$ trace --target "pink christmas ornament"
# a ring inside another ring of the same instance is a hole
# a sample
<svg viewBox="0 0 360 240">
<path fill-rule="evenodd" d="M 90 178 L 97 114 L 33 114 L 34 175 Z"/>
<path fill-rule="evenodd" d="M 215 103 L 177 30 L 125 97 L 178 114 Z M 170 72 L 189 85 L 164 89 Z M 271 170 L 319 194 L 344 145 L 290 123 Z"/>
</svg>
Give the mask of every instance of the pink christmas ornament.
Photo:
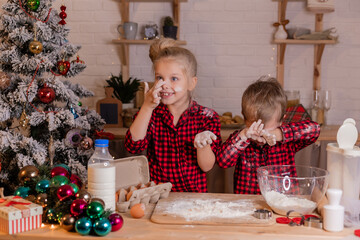
<svg viewBox="0 0 360 240">
<path fill-rule="evenodd" d="M 111 214 L 108 218 L 112 226 L 112 230 L 111 230 L 112 232 L 120 230 L 122 228 L 124 221 L 121 215 L 117 213 L 112 213 L 114 214 Z"/>
</svg>

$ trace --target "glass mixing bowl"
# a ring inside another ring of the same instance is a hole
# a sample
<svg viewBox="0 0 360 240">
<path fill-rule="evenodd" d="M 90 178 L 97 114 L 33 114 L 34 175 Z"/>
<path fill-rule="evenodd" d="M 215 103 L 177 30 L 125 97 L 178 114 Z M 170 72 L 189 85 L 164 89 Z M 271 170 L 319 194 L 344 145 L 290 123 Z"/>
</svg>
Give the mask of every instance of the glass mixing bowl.
<svg viewBox="0 0 360 240">
<path fill-rule="evenodd" d="M 271 166 L 258 167 L 257 172 L 257 177 L 262 196 L 265 198 L 266 202 L 272 209 L 276 213 L 282 215 L 286 215 L 287 212 L 291 210 L 298 213 L 304 214 L 308 214 L 314 211 L 322 197 L 323 197 L 327 189 L 328 185 L 329 171 L 315 167 L 295 165 L 273 165 Z"/>
</svg>

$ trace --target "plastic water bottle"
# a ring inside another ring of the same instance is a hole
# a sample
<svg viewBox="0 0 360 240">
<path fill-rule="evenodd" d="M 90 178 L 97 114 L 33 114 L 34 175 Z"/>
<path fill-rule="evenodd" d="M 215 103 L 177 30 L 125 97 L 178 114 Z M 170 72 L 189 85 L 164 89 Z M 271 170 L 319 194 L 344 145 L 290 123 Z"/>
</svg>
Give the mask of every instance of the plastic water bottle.
<svg viewBox="0 0 360 240">
<path fill-rule="evenodd" d="M 109 140 L 105 139 L 95 139 L 95 152 L 91 157 L 88 162 L 88 192 L 91 194 L 92 198 L 101 198 L 105 203 L 105 209 L 109 208 L 115 212 L 115 186 L 116 174 L 115 167 L 113 163 L 113 158 L 110 154 L 108 150 Z"/>
</svg>

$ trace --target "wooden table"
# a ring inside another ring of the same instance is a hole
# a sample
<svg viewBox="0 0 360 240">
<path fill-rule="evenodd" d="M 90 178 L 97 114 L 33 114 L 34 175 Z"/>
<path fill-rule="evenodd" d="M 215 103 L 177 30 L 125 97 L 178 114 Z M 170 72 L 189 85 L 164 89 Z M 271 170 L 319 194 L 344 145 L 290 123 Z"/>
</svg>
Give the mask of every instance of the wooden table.
<svg viewBox="0 0 360 240">
<path fill-rule="evenodd" d="M 0 232 L 0 239 L 38 240 L 61 239 L 66 239 L 70 240 L 75 239 L 81 240 L 94 239 L 134 239 L 159 240 L 164 239 L 168 240 L 179 239 L 183 240 L 192 239 L 219 239 L 223 240 L 232 239 L 247 239 L 256 240 L 260 239 L 275 240 L 281 239 L 286 240 L 323 239 L 341 239 L 347 236 L 353 236 L 354 229 L 346 228 L 341 232 L 337 233 L 333 233 L 318 229 L 301 226 L 291 227 L 287 225 L 275 224 L 268 227 L 231 226 L 205 225 L 176 225 L 158 224 L 154 223 L 149 220 L 156 204 L 148 204 L 146 211 L 146 215 L 141 219 L 135 219 L 131 217 L 129 213 L 123 213 L 124 223 L 123 227 L 119 231 L 111 233 L 105 237 L 86 236 L 82 236 L 74 232 L 67 232 L 57 225 L 53 230 L 48 226 L 35 230 L 15 235 L 7 235 Z M 179 193 L 185 196 L 187 193 Z"/>
</svg>

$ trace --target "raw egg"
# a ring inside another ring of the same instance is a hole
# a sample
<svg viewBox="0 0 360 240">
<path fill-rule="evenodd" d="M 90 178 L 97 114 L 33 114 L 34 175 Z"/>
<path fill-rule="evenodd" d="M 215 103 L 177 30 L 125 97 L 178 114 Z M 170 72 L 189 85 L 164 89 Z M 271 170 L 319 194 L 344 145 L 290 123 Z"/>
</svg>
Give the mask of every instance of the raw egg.
<svg viewBox="0 0 360 240">
<path fill-rule="evenodd" d="M 145 204 L 141 203 L 138 203 L 131 207 L 130 212 L 131 216 L 134 218 L 142 218 L 145 214 Z"/>
</svg>

